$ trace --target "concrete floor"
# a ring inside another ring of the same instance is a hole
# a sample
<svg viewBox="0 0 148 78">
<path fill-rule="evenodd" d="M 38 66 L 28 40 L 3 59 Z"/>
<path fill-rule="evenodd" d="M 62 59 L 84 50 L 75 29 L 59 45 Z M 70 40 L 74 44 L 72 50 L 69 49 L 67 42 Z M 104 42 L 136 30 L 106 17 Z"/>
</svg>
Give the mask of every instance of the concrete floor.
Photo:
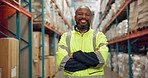
<svg viewBox="0 0 148 78">
<path fill-rule="evenodd" d="M 109 69 L 111 68 L 105 67 L 105 77 L 103 78 L 121 78 L 117 75 L 118 74 L 114 72 Z M 54 78 L 63 78 L 63 72 L 61 71 L 59 72 L 57 72 Z"/>
</svg>

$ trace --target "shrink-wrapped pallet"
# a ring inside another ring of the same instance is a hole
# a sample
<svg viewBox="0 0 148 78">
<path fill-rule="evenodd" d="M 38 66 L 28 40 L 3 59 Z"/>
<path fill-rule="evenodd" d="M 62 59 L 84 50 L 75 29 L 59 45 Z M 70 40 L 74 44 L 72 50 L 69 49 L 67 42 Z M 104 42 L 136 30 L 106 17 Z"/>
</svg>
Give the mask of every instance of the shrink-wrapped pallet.
<svg viewBox="0 0 148 78">
<path fill-rule="evenodd" d="M 132 31 L 134 31 L 138 29 L 137 20 L 138 22 L 138 11 L 137 7 L 138 9 L 137 5 L 137 1 L 135 1 L 131 3 L 130 6 L 130 10 L 129 23 L 129 29 L 130 33 Z"/>
<path fill-rule="evenodd" d="M 145 76 L 145 67 L 146 63 L 145 65 L 146 56 L 142 55 L 133 55 L 132 59 L 133 61 L 132 67 L 133 73 L 133 77 L 136 78 L 144 78 Z"/>
<path fill-rule="evenodd" d="M 148 51 L 147 53 L 147 57 L 145 61 L 145 78 L 148 78 Z"/>
<path fill-rule="evenodd" d="M 147 0 L 138 0 L 138 14 L 139 12 L 138 17 L 138 26 L 139 28 L 148 27 L 148 16 L 147 18 L 148 14 L 148 4 L 147 6 L 148 2 Z"/>
</svg>

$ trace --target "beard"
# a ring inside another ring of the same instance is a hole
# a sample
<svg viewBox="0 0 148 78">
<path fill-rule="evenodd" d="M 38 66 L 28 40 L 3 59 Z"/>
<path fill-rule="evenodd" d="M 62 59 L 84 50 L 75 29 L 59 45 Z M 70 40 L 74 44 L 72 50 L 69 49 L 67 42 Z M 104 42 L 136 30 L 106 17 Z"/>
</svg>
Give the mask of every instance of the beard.
<svg viewBox="0 0 148 78">
<path fill-rule="evenodd" d="M 90 27 L 90 22 L 86 19 L 79 19 L 76 23 L 76 27 L 81 29 L 85 29 Z M 87 24 L 85 25 L 81 25 L 80 22 L 82 20 L 86 20 Z"/>
</svg>

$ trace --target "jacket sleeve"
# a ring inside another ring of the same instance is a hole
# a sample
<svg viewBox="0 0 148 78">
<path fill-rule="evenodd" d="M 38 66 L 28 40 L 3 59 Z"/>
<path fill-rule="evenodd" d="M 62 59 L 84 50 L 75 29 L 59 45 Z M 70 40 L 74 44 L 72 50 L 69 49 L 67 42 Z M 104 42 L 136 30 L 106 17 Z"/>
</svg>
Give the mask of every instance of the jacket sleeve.
<svg viewBox="0 0 148 78">
<path fill-rule="evenodd" d="M 97 36 L 95 37 L 97 38 L 96 41 L 96 49 L 98 46 L 99 49 L 98 50 L 94 52 L 99 60 L 99 64 L 96 66 L 97 68 L 104 67 L 106 64 L 106 62 L 108 58 L 108 50 L 109 50 L 107 45 L 108 43 L 106 37 L 102 32 L 98 32 Z"/>
<path fill-rule="evenodd" d="M 59 68 L 62 69 L 73 72 L 76 71 L 83 70 L 89 68 L 89 67 L 73 59 L 68 56 L 68 52 L 69 53 L 67 49 L 68 49 L 66 42 L 66 33 L 62 35 L 58 45 L 58 49 L 56 53 L 56 61 Z"/>
<path fill-rule="evenodd" d="M 64 68 L 64 67 L 66 63 L 70 58 L 68 55 L 68 53 L 66 49 L 67 48 L 66 39 L 66 33 L 64 33 L 61 37 L 60 41 L 59 41 L 57 50 L 56 55 L 56 62 L 59 68 L 65 69 Z"/>
<path fill-rule="evenodd" d="M 85 65 L 92 67 L 96 67 L 98 65 L 99 61 L 95 53 L 93 52 L 85 53 L 87 52 L 78 51 L 73 53 L 73 58 L 78 61 Z"/>
<path fill-rule="evenodd" d="M 104 34 L 100 32 L 97 34 L 96 41 L 96 46 L 97 44 L 96 48 L 100 48 L 96 51 L 87 53 L 86 52 L 78 51 L 74 53 L 73 54 L 73 58 L 82 63 L 88 66 L 93 67 L 98 67 L 96 68 L 104 67 L 104 66 L 106 63 L 106 61 L 108 57 L 108 53 L 107 40 Z"/>
<path fill-rule="evenodd" d="M 67 62 L 64 68 L 64 70 L 68 70 L 67 71 L 73 72 L 86 69 L 90 67 L 86 65 L 85 65 L 82 63 L 72 58 L 70 58 Z"/>
</svg>

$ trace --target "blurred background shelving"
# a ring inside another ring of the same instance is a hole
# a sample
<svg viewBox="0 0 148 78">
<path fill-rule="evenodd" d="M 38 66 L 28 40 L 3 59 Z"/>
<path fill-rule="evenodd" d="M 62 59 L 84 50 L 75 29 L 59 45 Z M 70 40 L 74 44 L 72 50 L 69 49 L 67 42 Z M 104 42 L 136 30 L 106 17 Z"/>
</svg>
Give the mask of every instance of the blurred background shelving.
<svg viewBox="0 0 148 78">
<path fill-rule="evenodd" d="M 8 42 L 19 42 L 17 43 L 12 43 L 8 44 L 16 49 L 8 48 L 13 52 L 17 54 L 13 56 L 15 56 L 19 59 L 11 58 L 15 60 L 7 60 L 8 62 L 12 61 L 16 61 L 15 65 L 10 67 L 13 67 L 15 71 L 15 76 L 18 78 L 46 78 L 50 77 L 51 78 L 55 76 L 59 70 L 56 65 L 55 59 L 57 44 L 62 34 L 68 31 L 73 30 L 75 23 L 74 21 L 75 11 L 79 6 L 84 5 L 88 6 L 91 10 L 93 19 L 92 23 L 92 27 L 94 30 L 103 32 L 106 36 L 108 41 L 109 53 L 109 58 L 107 64 L 107 70 L 109 67 L 111 71 L 115 73 L 122 78 L 147 78 L 148 73 L 147 69 L 148 53 L 148 19 L 147 17 L 148 13 L 148 9 L 147 0 L 0 0 L 0 40 L 2 44 L 0 44 L 0 52 L 4 53 L 7 48 L 3 46 L 5 40 Z M 3 66 L 7 66 L 5 65 L 1 66 L 2 62 L 0 65 L 0 75 L 3 70 Z M 3 57 L 0 63 L 7 59 Z M 7 46 L 9 45 L 4 45 Z"/>
</svg>

